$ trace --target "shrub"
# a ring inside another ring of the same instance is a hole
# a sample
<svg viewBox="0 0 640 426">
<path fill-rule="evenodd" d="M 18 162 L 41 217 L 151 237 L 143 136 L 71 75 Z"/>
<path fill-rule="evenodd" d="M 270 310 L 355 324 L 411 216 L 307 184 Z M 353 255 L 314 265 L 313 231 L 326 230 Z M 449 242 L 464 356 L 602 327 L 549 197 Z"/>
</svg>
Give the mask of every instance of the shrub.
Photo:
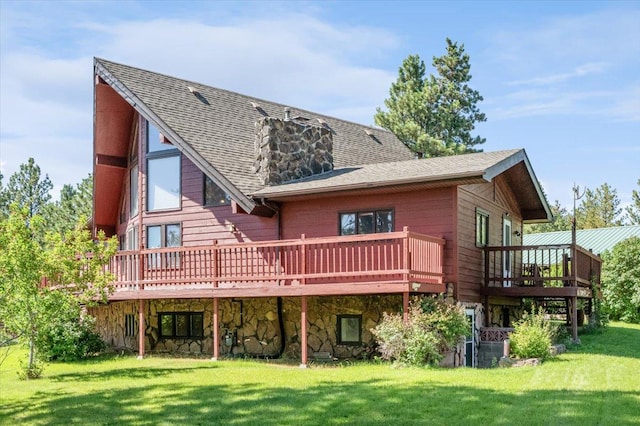
<svg viewBox="0 0 640 426">
<path fill-rule="evenodd" d="M 40 378 L 42 374 L 44 367 L 43 363 L 37 360 L 30 365 L 26 362 L 22 361 L 19 362 L 20 367 L 17 372 L 19 379 L 24 380 L 28 380 Z"/>
<path fill-rule="evenodd" d="M 380 352 L 383 359 L 394 361 L 403 364 L 416 366 L 427 365 L 437 365 L 443 357 L 442 353 L 458 343 L 461 337 L 465 335 L 468 330 L 468 324 L 462 310 L 458 307 L 450 305 L 439 299 L 430 298 L 416 299 L 411 302 L 408 313 L 408 322 L 404 323 L 402 314 L 390 314 L 384 313 L 383 318 L 379 325 L 372 330 L 377 339 Z"/>
<path fill-rule="evenodd" d="M 71 316 L 65 317 L 60 317 L 46 327 L 39 335 L 36 344 L 39 355 L 42 359 L 49 361 L 57 360 L 62 361 L 72 361 L 88 357 L 99 353 L 105 350 L 106 346 L 98 334 L 93 331 L 95 320 L 93 317 L 87 315 L 81 316 Z"/>
<path fill-rule="evenodd" d="M 546 359 L 549 355 L 549 349 L 552 343 L 552 339 L 557 332 L 555 326 L 545 319 L 543 310 L 542 309 L 535 313 L 529 313 L 525 312 L 522 319 L 514 324 L 514 330 L 510 336 L 511 352 L 516 356 L 520 358 L 537 358 Z"/>
</svg>

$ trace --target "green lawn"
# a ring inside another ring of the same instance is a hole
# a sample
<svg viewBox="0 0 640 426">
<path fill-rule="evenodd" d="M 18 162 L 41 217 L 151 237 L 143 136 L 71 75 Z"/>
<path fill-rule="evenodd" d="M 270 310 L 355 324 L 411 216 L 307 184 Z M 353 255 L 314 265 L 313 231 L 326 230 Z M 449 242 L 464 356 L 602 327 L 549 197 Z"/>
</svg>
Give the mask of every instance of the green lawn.
<svg viewBox="0 0 640 426">
<path fill-rule="evenodd" d="M 537 367 L 481 370 L 473 369 L 397 369 L 385 364 L 360 364 L 338 367 L 311 367 L 305 370 L 294 366 L 244 361 L 219 361 L 159 358 L 111 357 L 76 363 L 49 363 L 42 379 L 26 382 L 17 380 L 17 358 L 25 353 L 15 349 L 0 368 L 0 424 L 154 424 L 304 425 L 440 424 L 503 425 L 611 425 L 640 424 L 640 326 L 614 323 L 602 334 L 581 336 L 583 345 Z"/>
</svg>

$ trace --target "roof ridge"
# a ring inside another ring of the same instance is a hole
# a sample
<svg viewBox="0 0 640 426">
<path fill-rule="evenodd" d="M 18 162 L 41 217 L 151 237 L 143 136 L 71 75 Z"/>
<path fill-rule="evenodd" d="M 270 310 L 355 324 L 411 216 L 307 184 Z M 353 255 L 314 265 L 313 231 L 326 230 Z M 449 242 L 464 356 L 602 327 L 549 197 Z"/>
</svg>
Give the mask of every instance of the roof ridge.
<svg viewBox="0 0 640 426">
<path fill-rule="evenodd" d="M 393 132 L 383 128 L 374 125 L 370 125 L 357 122 L 306 109 L 293 105 L 286 104 L 281 102 L 257 97 L 234 91 L 196 81 L 170 75 L 165 73 L 153 71 L 143 68 L 121 63 L 98 57 L 94 57 L 94 61 L 116 65 L 154 74 L 168 78 L 199 85 L 204 86 L 208 88 L 242 97 L 259 102 L 266 102 L 284 107 L 294 108 L 298 112 L 303 112 L 312 114 L 318 117 L 338 121 L 389 134 L 393 136 Z"/>
</svg>

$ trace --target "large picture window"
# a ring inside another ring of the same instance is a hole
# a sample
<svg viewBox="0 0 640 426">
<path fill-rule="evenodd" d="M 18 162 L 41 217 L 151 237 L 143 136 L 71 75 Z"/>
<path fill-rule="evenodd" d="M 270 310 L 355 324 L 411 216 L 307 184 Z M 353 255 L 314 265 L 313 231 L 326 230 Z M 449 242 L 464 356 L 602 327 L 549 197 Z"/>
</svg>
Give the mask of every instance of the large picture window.
<svg viewBox="0 0 640 426">
<path fill-rule="evenodd" d="M 219 187 L 216 183 L 211 180 L 208 176 L 204 175 L 204 206 L 214 206 L 227 205 L 231 203 L 231 199 L 227 193 Z"/>
<path fill-rule="evenodd" d="M 204 328 L 204 314 L 201 312 L 166 312 L 158 314 L 158 321 L 160 334 L 160 338 L 202 338 L 204 334 L 203 332 Z"/>
<path fill-rule="evenodd" d="M 148 158 L 147 181 L 147 207 L 148 211 L 180 208 L 181 195 L 180 184 L 180 155 L 156 158 Z"/>
<path fill-rule="evenodd" d="M 146 175 L 147 199 L 146 206 L 148 211 L 175 209 L 181 208 L 181 157 L 179 151 L 164 137 L 160 133 L 156 127 L 147 121 L 146 131 L 147 163 Z"/>
<path fill-rule="evenodd" d="M 382 210 L 366 211 L 343 213 L 339 214 L 340 235 L 348 235 L 393 232 L 394 228 L 394 213 L 392 209 L 386 209 Z"/>
<path fill-rule="evenodd" d="M 337 316 L 337 343 L 344 345 L 356 345 L 361 344 L 361 334 L 362 315 L 344 314 Z"/>
</svg>

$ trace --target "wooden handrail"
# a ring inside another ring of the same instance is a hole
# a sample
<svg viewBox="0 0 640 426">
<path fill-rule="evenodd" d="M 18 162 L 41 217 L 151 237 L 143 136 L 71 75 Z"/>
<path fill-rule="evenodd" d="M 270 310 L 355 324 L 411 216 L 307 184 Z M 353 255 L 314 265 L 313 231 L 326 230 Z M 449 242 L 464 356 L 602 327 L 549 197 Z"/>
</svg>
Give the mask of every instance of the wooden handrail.
<svg viewBox="0 0 640 426">
<path fill-rule="evenodd" d="M 209 282 L 214 288 L 224 283 L 234 282 L 244 286 L 253 283 L 259 285 L 283 285 L 373 281 L 395 281 L 426 283 L 443 283 L 443 255 L 444 239 L 410 232 L 406 229 L 400 232 L 332 237 L 307 238 L 303 235 L 300 239 L 178 247 L 121 251 L 112 257 L 109 268 L 116 276 L 116 286 L 129 288 L 135 285 L 139 290 L 143 284 L 149 289 L 155 285 L 198 283 L 204 285 Z"/>
</svg>

